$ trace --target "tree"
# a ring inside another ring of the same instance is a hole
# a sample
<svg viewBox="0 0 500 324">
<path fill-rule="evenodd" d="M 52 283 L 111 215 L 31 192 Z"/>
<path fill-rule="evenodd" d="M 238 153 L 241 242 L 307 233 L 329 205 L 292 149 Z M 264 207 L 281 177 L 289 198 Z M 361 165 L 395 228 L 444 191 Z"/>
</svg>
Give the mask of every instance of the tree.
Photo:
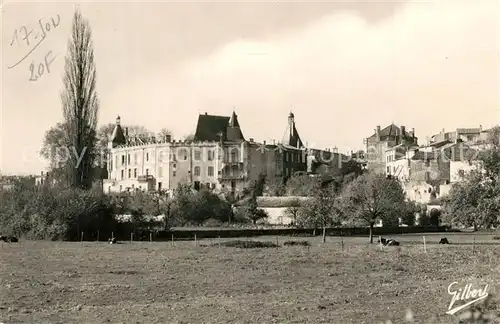
<svg viewBox="0 0 500 324">
<path fill-rule="evenodd" d="M 292 219 L 292 225 L 295 226 L 297 225 L 297 220 L 300 214 L 301 206 L 300 201 L 297 199 L 293 199 L 289 207 L 286 208 L 285 213 L 286 215 Z"/>
<path fill-rule="evenodd" d="M 446 220 L 450 223 L 468 227 L 473 227 L 475 231 L 481 228 L 488 228 L 499 224 L 498 214 L 500 210 L 500 204 L 498 184 L 485 177 L 481 170 L 474 170 L 465 176 L 464 180 L 453 185 L 448 196 L 445 199 Z"/>
<path fill-rule="evenodd" d="M 488 228 L 499 224 L 500 220 L 498 216 L 500 209 L 500 128 L 498 126 L 491 129 L 482 149 L 479 153 L 479 161 L 477 168 L 466 174 L 463 181 L 453 184 L 452 188 L 448 196 L 444 200 L 445 220 L 452 224 L 457 224 L 463 226 L 471 226 L 476 230 L 480 228 Z"/>
<path fill-rule="evenodd" d="M 341 195 L 342 205 L 354 220 L 363 222 L 369 226 L 369 241 L 373 244 L 373 228 L 378 219 L 394 222 L 395 215 L 406 209 L 405 204 L 405 196 L 403 190 L 397 180 L 391 179 L 382 174 L 371 174 L 367 173 L 360 176 L 348 184 L 344 189 Z"/>
<path fill-rule="evenodd" d="M 185 136 L 184 137 L 184 141 L 194 141 L 195 137 L 195 135 L 193 134 L 189 134 Z"/>
<path fill-rule="evenodd" d="M 166 128 L 163 128 L 158 132 L 157 137 L 158 139 L 162 140 L 166 139 L 167 136 L 172 136 L 172 132 Z"/>
<path fill-rule="evenodd" d="M 96 75 L 91 28 L 88 21 L 84 19 L 78 9 L 73 16 L 72 33 L 68 45 L 68 53 L 65 60 L 65 66 L 63 79 L 64 89 L 61 94 L 63 110 L 65 143 L 70 144 L 75 154 L 71 154 L 67 164 L 67 180 L 72 187 L 85 188 L 90 188 L 92 183 L 91 174 L 91 169 L 95 158 L 94 153 L 99 106 L 99 102 L 96 90 Z"/>
<path fill-rule="evenodd" d="M 301 227 L 325 228 L 329 226 L 337 226 L 341 224 L 343 214 L 339 204 L 338 187 L 334 181 L 328 181 L 324 182 L 318 181 L 311 191 L 311 199 L 301 205 L 298 212 L 297 219 L 297 224 Z"/>
<path fill-rule="evenodd" d="M 282 177 L 275 177 L 277 178 L 266 179 L 263 192 L 263 195 L 274 196 L 283 196 L 285 193 L 285 187 L 284 182 Z"/>
<path fill-rule="evenodd" d="M 294 175 L 288 179 L 285 186 L 285 194 L 288 196 L 310 196 L 317 185 L 319 181 L 319 177 L 312 177 L 308 175 Z"/>
</svg>

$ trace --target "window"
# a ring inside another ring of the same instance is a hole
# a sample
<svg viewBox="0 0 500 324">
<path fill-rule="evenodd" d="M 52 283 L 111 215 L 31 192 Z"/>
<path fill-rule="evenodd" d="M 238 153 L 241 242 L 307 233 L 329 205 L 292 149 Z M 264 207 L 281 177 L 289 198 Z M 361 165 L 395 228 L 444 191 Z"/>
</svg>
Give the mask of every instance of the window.
<svg viewBox="0 0 500 324">
<path fill-rule="evenodd" d="M 194 175 L 196 176 L 200 176 L 200 167 L 198 166 L 197 165 L 194 169 Z"/>
<path fill-rule="evenodd" d="M 123 181 L 124 177 L 124 170 L 121 170 L 121 178 Z"/>
<path fill-rule="evenodd" d="M 173 167 L 175 170 L 176 166 L 176 163 L 173 163 Z"/>
<path fill-rule="evenodd" d="M 212 185 L 210 183 L 206 183 L 206 187 L 204 188 L 210 189 L 210 185 Z"/>
<path fill-rule="evenodd" d="M 131 160 L 130 154 L 128 154 L 127 157 L 127 164 L 130 164 L 130 160 Z"/>
<path fill-rule="evenodd" d="M 208 166 L 207 173 L 207 174 L 209 177 L 213 177 L 214 175 L 214 167 L 212 166 Z"/>
<path fill-rule="evenodd" d="M 134 153 L 134 164 L 137 165 L 138 161 L 138 157 L 137 153 Z"/>
<path fill-rule="evenodd" d="M 125 163 L 125 155 L 122 155 L 122 165 L 126 164 Z"/>
<path fill-rule="evenodd" d="M 212 161 L 214 157 L 214 152 L 212 150 L 208 150 L 207 153 L 207 157 L 208 161 Z"/>
<path fill-rule="evenodd" d="M 390 168 L 388 165 L 387 169 L 387 173 L 390 174 Z"/>
<path fill-rule="evenodd" d="M 158 177 L 163 177 L 162 167 L 159 167 L 158 172 Z"/>
<path fill-rule="evenodd" d="M 149 161 L 149 152 L 147 152 L 146 155 L 146 161 Z"/>
<path fill-rule="evenodd" d="M 186 149 L 180 149 L 178 152 L 178 154 L 181 160 L 187 160 L 188 154 L 188 153 Z"/>
<path fill-rule="evenodd" d="M 149 174 L 149 169 L 144 170 L 146 171 L 146 176 L 150 175 Z"/>
<path fill-rule="evenodd" d="M 134 171 L 134 178 L 137 178 L 137 168 L 135 168 Z"/>
<path fill-rule="evenodd" d="M 172 176 L 175 177 L 176 176 L 176 172 L 175 169 L 172 173 Z"/>
<path fill-rule="evenodd" d="M 131 178 L 131 171 L 133 170 L 129 169 L 128 170 L 128 178 Z"/>
<path fill-rule="evenodd" d="M 460 177 L 464 177 L 465 175 L 465 171 L 461 169 L 458 170 L 458 174 Z"/>
<path fill-rule="evenodd" d="M 133 190 L 135 187 L 135 185 L 133 184 L 131 186 Z"/>
<path fill-rule="evenodd" d="M 196 150 L 194 153 L 194 156 L 195 160 L 200 161 L 201 159 L 201 152 L 200 150 Z"/>
<path fill-rule="evenodd" d="M 119 190 L 121 193 L 122 189 L 122 185 L 119 186 Z M 122 171 L 123 171 L 123 170 L 122 169 Z"/>
<path fill-rule="evenodd" d="M 232 150 L 231 148 L 230 157 L 230 162 L 237 162 L 238 160 L 238 150 L 237 148 L 233 148 Z"/>
</svg>

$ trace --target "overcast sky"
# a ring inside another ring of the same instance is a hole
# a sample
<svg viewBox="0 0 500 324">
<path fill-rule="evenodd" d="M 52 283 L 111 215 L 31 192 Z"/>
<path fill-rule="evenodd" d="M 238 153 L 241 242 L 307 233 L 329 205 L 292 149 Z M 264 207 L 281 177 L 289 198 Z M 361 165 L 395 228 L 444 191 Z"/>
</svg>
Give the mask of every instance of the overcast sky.
<svg viewBox="0 0 500 324">
<path fill-rule="evenodd" d="M 363 148 L 363 138 L 371 135 L 377 125 L 385 126 L 392 123 L 415 129 L 420 143 L 443 128 L 491 126 L 500 121 L 500 43 L 499 6 L 496 0 L 450 0 L 409 2 L 344 1 L 333 3 L 248 3 L 163 3 L 91 2 L 79 4 L 82 12 L 92 25 L 98 77 L 98 91 L 101 103 L 99 123 L 113 122 L 119 113 L 124 124 L 141 124 L 156 132 L 163 127 L 170 128 L 178 139 L 194 131 L 198 113 L 230 115 L 234 106 L 245 136 L 259 140 L 282 139 L 290 109 L 294 112 L 299 133 L 308 145 L 316 148 L 337 147 L 342 151 Z M 45 130 L 62 119 L 59 95 L 65 54 L 75 5 L 44 2 L 7 3 L 2 8 L 1 172 L 6 173 L 39 173 L 45 165 L 37 156 Z M 11 45 L 16 31 L 23 37 L 22 25 L 37 31 L 40 18 L 44 24 L 59 15 L 61 24 L 49 31 L 40 46 L 15 68 L 7 69 L 31 49 L 21 39 Z M 51 50 L 47 60 L 55 59 L 37 81 L 30 81 L 30 63 L 37 69 Z"/>
</svg>

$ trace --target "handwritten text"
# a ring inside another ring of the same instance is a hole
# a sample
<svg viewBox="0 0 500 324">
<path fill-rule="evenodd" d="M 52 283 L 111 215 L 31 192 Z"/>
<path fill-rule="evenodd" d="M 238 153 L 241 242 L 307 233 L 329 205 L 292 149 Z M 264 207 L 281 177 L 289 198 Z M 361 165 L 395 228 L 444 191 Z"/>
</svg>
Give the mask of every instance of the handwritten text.
<svg viewBox="0 0 500 324">
<path fill-rule="evenodd" d="M 15 30 L 9 46 L 27 47 L 26 54 L 21 57 L 18 61 L 13 64 L 8 66 L 8 70 L 17 66 L 27 59 L 43 42 L 51 31 L 60 25 L 60 16 L 59 14 L 54 18 L 46 19 L 42 18 L 38 20 L 38 27 L 35 29 L 31 29 L 26 26 L 22 26 L 21 28 Z M 36 64 L 32 62 L 29 67 L 30 75 L 30 81 L 37 81 L 45 72 L 50 73 L 50 64 L 54 61 L 55 57 L 50 50 L 45 56 L 44 62 Z"/>
</svg>

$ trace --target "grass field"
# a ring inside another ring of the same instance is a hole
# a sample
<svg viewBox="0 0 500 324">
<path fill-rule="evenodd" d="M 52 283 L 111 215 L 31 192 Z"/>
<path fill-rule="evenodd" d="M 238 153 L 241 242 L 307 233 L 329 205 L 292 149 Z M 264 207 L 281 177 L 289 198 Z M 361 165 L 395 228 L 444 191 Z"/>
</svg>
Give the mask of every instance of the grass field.
<svg viewBox="0 0 500 324">
<path fill-rule="evenodd" d="M 386 247 L 382 251 L 378 245 L 367 245 L 367 238 L 343 238 L 344 248 L 342 252 L 340 237 L 327 237 L 327 244 L 321 244 L 321 238 L 296 238 L 292 240 L 309 240 L 311 248 L 301 246 L 258 249 L 245 249 L 218 247 L 217 240 L 193 242 L 160 243 L 140 242 L 111 245 L 104 243 L 24 242 L 14 244 L 3 243 L 0 247 L 0 322 L 15 323 L 282 323 L 379 323 L 389 318 L 402 323 L 408 306 L 412 309 L 418 323 L 455 323 L 454 318 L 445 314 L 451 299 L 447 292 L 448 285 L 454 281 L 489 285 L 492 293 L 500 282 L 500 245 L 489 235 L 470 235 L 446 233 L 426 235 L 427 253 L 423 252 L 422 235 L 392 236 L 402 242 L 402 247 Z M 434 244 L 444 235 L 453 243 L 447 246 Z M 276 237 L 250 239 L 276 241 Z M 279 244 L 292 238 L 278 237 Z M 201 247 L 212 243 L 216 246 Z"/>
</svg>

